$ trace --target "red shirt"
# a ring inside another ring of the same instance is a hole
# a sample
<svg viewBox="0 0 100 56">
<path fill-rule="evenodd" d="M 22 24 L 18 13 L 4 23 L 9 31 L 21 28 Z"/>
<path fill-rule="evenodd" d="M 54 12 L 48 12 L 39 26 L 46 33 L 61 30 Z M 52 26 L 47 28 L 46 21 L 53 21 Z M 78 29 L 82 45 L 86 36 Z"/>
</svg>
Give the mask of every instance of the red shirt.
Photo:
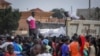
<svg viewBox="0 0 100 56">
<path fill-rule="evenodd" d="M 15 53 L 11 54 L 10 55 L 7 51 L 4 55 L 5 56 L 16 56 L 16 54 Z"/>
</svg>

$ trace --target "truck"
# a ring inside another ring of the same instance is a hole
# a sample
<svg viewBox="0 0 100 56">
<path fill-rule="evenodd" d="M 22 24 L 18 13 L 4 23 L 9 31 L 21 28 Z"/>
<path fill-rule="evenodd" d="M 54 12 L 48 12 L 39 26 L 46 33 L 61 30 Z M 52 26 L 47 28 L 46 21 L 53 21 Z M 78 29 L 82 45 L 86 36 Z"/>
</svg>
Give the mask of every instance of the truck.
<svg viewBox="0 0 100 56">
<path fill-rule="evenodd" d="M 86 35 L 90 35 L 95 36 L 100 35 L 100 21 L 90 20 L 67 20 L 66 25 L 66 29 L 67 35 L 71 36 L 70 37 L 74 35 L 74 33 L 77 33 L 79 36 L 81 34 Z"/>
</svg>

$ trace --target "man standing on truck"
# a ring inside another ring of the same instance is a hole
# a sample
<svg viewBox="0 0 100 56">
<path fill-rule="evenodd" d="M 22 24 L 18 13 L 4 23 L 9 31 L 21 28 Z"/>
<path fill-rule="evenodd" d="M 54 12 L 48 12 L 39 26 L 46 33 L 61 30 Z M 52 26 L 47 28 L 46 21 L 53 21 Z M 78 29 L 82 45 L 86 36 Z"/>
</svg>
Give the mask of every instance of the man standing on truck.
<svg viewBox="0 0 100 56">
<path fill-rule="evenodd" d="M 36 39 L 36 31 L 35 33 L 36 29 L 36 24 L 35 17 L 34 19 L 35 13 L 33 12 L 30 14 L 32 15 L 27 18 L 27 22 L 29 27 L 29 36 L 35 37 Z"/>
</svg>

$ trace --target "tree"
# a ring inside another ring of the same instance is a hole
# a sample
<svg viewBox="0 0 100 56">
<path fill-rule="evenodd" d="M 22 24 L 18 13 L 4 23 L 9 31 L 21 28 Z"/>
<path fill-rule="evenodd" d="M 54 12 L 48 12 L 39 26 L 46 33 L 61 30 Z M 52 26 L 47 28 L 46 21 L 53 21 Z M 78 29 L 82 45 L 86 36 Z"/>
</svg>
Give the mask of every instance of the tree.
<svg viewBox="0 0 100 56">
<path fill-rule="evenodd" d="M 21 15 L 18 9 L 13 9 L 10 7 L 6 9 L 1 9 L 0 12 L 0 34 L 4 34 L 5 32 L 10 33 L 13 31 L 11 30 L 16 30 L 19 24 L 18 23 L 19 20 Z"/>
<path fill-rule="evenodd" d="M 53 9 L 52 12 L 54 12 L 52 16 L 54 17 L 58 17 L 56 18 L 60 19 L 64 17 L 63 13 L 64 15 L 65 10 L 61 8 L 62 9 Z"/>
</svg>

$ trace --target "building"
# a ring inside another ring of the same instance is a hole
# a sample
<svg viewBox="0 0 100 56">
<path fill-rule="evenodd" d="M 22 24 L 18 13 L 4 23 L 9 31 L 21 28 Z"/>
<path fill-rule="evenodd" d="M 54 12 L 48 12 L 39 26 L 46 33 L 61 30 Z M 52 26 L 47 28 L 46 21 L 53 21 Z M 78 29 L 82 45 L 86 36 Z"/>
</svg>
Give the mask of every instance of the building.
<svg viewBox="0 0 100 56">
<path fill-rule="evenodd" d="M 86 20 L 90 20 L 89 19 L 89 9 L 77 9 L 77 15 L 79 16 L 83 16 Z M 91 18 L 90 19 L 95 20 L 96 20 L 95 17 L 95 8 L 92 8 L 91 11 Z"/>
<path fill-rule="evenodd" d="M 9 5 L 12 4 L 4 0 L 0 0 L 0 9 L 5 9 L 11 6 Z"/>
</svg>

